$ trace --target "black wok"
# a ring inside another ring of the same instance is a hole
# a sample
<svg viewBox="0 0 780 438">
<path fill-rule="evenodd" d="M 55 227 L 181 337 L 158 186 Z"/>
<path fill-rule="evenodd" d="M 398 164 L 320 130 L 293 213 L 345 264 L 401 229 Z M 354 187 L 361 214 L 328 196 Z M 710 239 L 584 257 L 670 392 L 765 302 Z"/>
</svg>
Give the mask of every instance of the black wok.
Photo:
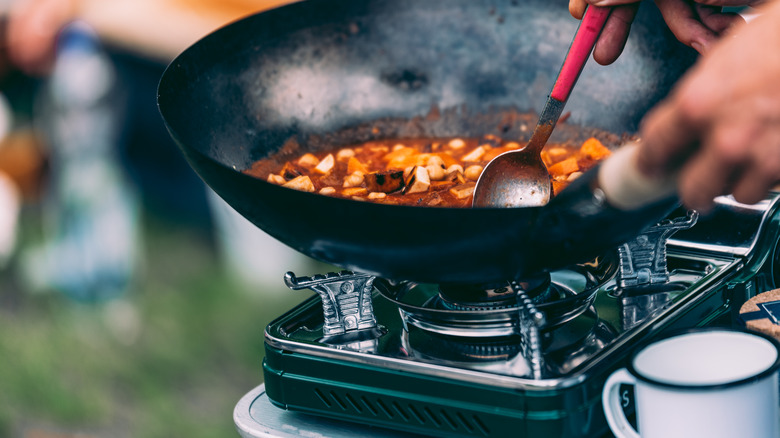
<svg viewBox="0 0 780 438">
<path fill-rule="evenodd" d="M 591 208 L 587 178 L 545 208 L 493 209 L 459 209 L 392 206 L 338 199 L 282 188 L 241 173 L 255 161 L 293 144 L 303 152 L 379 138 L 427 136 L 476 136 L 491 133 L 507 138 L 527 138 L 513 118 L 514 112 L 537 111 L 544 102 L 578 23 L 568 15 L 566 0 L 310 0 L 244 18 L 210 34 L 177 57 L 165 71 L 158 89 L 158 105 L 169 131 L 201 178 L 237 211 L 278 240 L 311 257 L 345 268 L 390 278 L 432 282 L 474 282 L 511 279 L 542 270 L 584 260 L 618 244 L 665 214 L 669 202 L 632 215 L 617 215 L 607 207 Z M 624 55 L 611 67 L 588 64 L 567 106 L 572 116 L 551 140 L 580 140 L 596 129 L 622 134 L 635 132 L 642 115 L 668 92 L 675 81 L 693 62 L 694 53 L 674 40 L 652 5 L 642 4 Z"/>
</svg>

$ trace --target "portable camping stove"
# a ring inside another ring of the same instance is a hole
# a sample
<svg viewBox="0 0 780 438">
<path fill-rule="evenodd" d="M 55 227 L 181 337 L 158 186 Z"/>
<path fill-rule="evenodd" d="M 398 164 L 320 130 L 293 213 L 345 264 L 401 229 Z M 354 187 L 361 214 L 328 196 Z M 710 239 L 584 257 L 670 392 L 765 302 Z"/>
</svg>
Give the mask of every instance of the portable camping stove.
<svg viewBox="0 0 780 438">
<path fill-rule="evenodd" d="M 780 286 L 780 231 L 779 194 L 754 206 L 741 205 L 729 197 L 718 198 L 715 210 L 706 217 L 680 210 L 633 241 L 592 262 L 520 281 L 483 285 L 437 285 L 396 282 L 349 271 L 302 278 L 288 272 L 284 279 L 291 289 L 310 288 L 318 293 L 271 323 L 265 331 L 266 358 L 263 363 L 266 393 L 271 402 L 281 408 L 432 436 L 600 436 L 608 430 L 601 408 L 601 390 L 607 375 L 624 364 L 634 347 L 669 330 L 708 325 L 734 325 L 740 305 L 754 294 Z M 631 401 L 631 389 L 626 387 L 625 399 Z"/>
</svg>

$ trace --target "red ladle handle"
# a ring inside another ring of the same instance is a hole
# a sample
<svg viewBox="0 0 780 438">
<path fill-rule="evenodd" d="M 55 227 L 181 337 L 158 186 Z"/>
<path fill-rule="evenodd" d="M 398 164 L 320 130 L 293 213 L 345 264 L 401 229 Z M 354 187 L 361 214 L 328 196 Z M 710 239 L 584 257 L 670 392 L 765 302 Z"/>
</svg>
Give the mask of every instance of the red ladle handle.
<svg viewBox="0 0 780 438">
<path fill-rule="evenodd" d="M 550 97 L 562 102 L 567 100 L 598 38 L 611 11 L 611 7 L 604 7 L 588 6 L 576 33 L 558 76 Z"/>
</svg>

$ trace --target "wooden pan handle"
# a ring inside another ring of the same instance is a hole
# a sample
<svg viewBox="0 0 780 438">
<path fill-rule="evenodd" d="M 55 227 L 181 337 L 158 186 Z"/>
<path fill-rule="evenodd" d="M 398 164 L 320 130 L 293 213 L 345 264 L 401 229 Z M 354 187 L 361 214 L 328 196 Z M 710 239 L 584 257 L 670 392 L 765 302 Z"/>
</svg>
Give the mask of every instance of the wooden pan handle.
<svg viewBox="0 0 780 438">
<path fill-rule="evenodd" d="M 637 164 L 637 154 L 639 145 L 635 143 L 629 143 L 621 147 L 602 163 L 599 169 L 598 183 L 610 205 L 622 210 L 633 210 L 672 195 L 676 191 L 677 174 L 670 174 L 655 178 L 648 177 L 641 173 Z"/>
</svg>

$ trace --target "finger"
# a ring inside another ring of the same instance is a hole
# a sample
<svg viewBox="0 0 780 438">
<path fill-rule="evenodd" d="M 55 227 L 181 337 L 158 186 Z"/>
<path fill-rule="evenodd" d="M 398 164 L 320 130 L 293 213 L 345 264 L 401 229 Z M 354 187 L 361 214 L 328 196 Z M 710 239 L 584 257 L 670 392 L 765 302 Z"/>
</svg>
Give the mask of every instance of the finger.
<svg viewBox="0 0 780 438">
<path fill-rule="evenodd" d="M 709 6 L 728 7 L 756 6 L 763 3 L 766 3 L 767 0 L 696 0 L 696 3 Z"/>
<path fill-rule="evenodd" d="M 721 122 L 713 126 L 702 142 L 697 152 L 681 171 L 678 184 L 680 198 L 688 207 L 705 211 L 711 207 L 714 198 L 731 192 L 737 183 L 744 179 L 754 177 L 747 170 L 751 161 L 750 148 L 758 138 L 761 131 L 761 122 L 747 116 L 747 113 L 728 112 L 730 117 L 720 117 Z"/>
<path fill-rule="evenodd" d="M 637 164 L 640 171 L 648 176 L 654 176 L 665 175 L 678 169 L 682 162 L 691 155 L 693 150 L 698 146 L 698 137 L 701 129 L 681 109 L 677 100 L 671 98 L 664 101 L 649 112 L 643 119 L 639 137 L 643 139 L 637 158 Z"/>
<path fill-rule="evenodd" d="M 656 4 L 661 12 L 665 21 L 672 32 L 679 41 L 693 48 L 701 53 L 705 53 L 713 42 L 717 40 L 718 35 L 703 24 L 700 20 L 693 4 L 685 0 L 656 0 Z"/>
<path fill-rule="evenodd" d="M 768 2 L 768 0 L 695 0 L 698 3 L 715 6 L 756 6 Z M 616 6 L 639 2 L 641 0 L 587 0 L 588 3 L 597 6 Z"/>
<path fill-rule="evenodd" d="M 617 6 L 630 4 L 634 3 L 638 3 L 642 0 L 587 0 L 588 3 L 597 6 Z"/>
<path fill-rule="evenodd" d="M 54 32 L 39 25 L 38 21 L 24 18 L 23 20 L 15 20 L 10 22 L 7 30 L 8 46 L 8 54 L 11 61 L 17 66 L 27 73 L 36 75 L 44 72 L 53 56 L 54 51 L 53 42 L 56 36 Z"/>
<path fill-rule="evenodd" d="M 577 19 L 581 20 L 584 15 L 585 10 L 588 4 L 585 0 L 569 0 L 569 11 L 572 16 Z"/>
<path fill-rule="evenodd" d="M 705 26 L 720 36 L 730 29 L 734 24 L 745 21 L 738 14 L 730 13 L 723 13 L 721 6 L 708 6 L 697 3 L 695 7 L 700 20 Z"/>
<path fill-rule="evenodd" d="M 728 192 L 742 169 L 736 169 L 727 165 L 716 156 L 711 149 L 702 148 L 687 162 L 678 175 L 678 195 L 683 204 L 687 207 L 704 213 L 711 209 L 714 198 Z"/>
<path fill-rule="evenodd" d="M 45 74 L 53 60 L 56 37 L 62 25 L 75 15 L 75 0 L 24 0 L 13 3 L 8 14 L 8 21 L 7 38 L 9 57 L 15 64 L 25 71 L 31 74 Z"/>
<path fill-rule="evenodd" d="M 631 25 L 636 15 L 639 5 L 640 4 L 637 3 L 628 5 L 615 7 L 612 11 L 597 42 L 593 53 L 593 57 L 596 62 L 602 65 L 607 65 L 613 63 L 620 55 L 624 48 L 628 38 Z"/>
<path fill-rule="evenodd" d="M 769 191 L 780 182 L 780 123 L 776 122 L 767 126 L 761 135 L 756 138 L 749 166 L 743 175 L 735 185 L 732 194 L 737 201 L 747 204 L 754 204 L 764 199 Z"/>
</svg>

